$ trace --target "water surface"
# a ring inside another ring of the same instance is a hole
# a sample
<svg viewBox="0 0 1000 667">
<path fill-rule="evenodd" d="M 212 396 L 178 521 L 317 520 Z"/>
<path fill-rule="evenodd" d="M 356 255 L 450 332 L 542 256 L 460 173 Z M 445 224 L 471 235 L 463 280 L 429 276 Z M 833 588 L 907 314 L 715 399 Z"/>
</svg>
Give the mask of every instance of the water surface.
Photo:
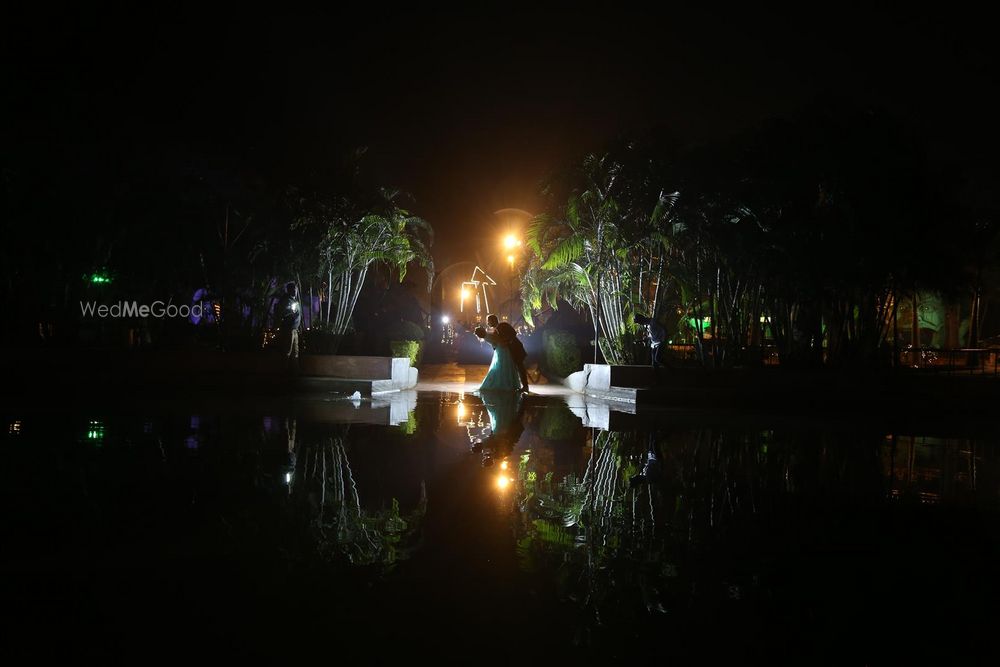
<svg viewBox="0 0 1000 667">
<path fill-rule="evenodd" d="M 173 656 L 348 658 L 374 662 L 392 658 L 509 663 L 549 659 L 682 661 L 892 663 L 908 657 L 988 655 L 996 615 L 1000 490 L 1000 442 L 992 428 L 890 428 L 878 420 L 644 410 L 634 416 L 571 396 L 483 396 L 444 392 L 412 392 L 373 401 L 332 400 L 136 403 L 83 411 L 53 407 L 4 415 L 5 544 L 2 556 L 8 651 L 23 655 L 95 655 L 113 659 Z"/>
</svg>

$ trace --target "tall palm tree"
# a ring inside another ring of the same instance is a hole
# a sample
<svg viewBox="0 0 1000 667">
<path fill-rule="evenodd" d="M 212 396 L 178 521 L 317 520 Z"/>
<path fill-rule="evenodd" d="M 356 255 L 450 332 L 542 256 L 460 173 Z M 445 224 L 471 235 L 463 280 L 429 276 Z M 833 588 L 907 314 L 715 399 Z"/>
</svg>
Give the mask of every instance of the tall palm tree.
<svg viewBox="0 0 1000 667">
<path fill-rule="evenodd" d="M 663 293 L 664 253 L 668 237 L 663 230 L 679 194 L 659 194 L 652 207 L 630 190 L 621 176 L 624 166 L 607 155 L 593 156 L 584 159 L 581 170 L 582 184 L 555 213 L 536 216 L 529 225 L 525 240 L 533 255 L 522 283 L 525 321 L 531 322 L 531 313 L 545 302 L 555 308 L 560 298 L 575 308 L 586 308 L 593 322 L 596 345 L 609 363 L 620 364 L 632 362 L 631 335 L 634 331 L 634 316 L 639 313 L 654 314 L 658 294 Z"/>
<path fill-rule="evenodd" d="M 376 264 L 386 265 L 397 272 L 400 282 L 404 279 L 410 264 L 415 263 L 427 272 L 429 290 L 434 273 L 433 260 L 429 249 L 433 239 L 433 230 L 429 223 L 396 204 L 398 192 L 382 190 L 378 202 L 364 204 L 345 198 L 314 202 L 296 221 L 293 226 L 302 229 L 311 228 L 321 230 L 316 246 L 318 253 L 318 273 L 326 277 L 329 288 L 325 321 L 331 333 L 341 335 L 346 332 L 370 268 Z"/>
</svg>

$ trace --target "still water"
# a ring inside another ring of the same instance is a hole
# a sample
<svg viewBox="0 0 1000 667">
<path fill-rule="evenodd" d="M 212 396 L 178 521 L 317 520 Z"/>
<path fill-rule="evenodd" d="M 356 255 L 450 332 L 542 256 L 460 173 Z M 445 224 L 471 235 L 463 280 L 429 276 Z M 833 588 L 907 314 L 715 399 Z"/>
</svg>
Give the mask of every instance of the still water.
<svg viewBox="0 0 1000 667">
<path fill-rule="evenodd" d="M 99 656 L 114 660 L 174 657 L 298 657 L 375 662 L 392 659 L 499 664 L 566 659 L 589 662 L 634 658 L 663 662 L 799 662 L 885 664 L 934 655 L 992 660 L 992 640 L 1000 603 L 1000 442 L 993 428 L 893 430 L 875 420 L 649 411 L 634 416 L 568 396 L 485 396 L 439 392 L 408 392 L 388 399 L 156 404 L 3 414 L 5 654 Z"/>
</svg>

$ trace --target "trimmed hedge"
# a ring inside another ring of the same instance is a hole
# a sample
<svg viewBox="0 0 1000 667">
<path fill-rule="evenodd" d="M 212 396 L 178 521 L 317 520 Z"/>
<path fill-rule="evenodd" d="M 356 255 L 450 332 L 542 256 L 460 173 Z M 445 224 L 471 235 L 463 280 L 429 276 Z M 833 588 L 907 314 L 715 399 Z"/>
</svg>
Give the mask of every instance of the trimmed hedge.
<svg viewBox="0 0 1000 667">
<path fill-rule="evenodd" d="M 412 340 L 395 340 L 390 342 L 390 348 L 393 357 L 409 357 L 411 367 L 417 367 L 421 356 L 423 345 L 420 341 Z"/>
<path fill-rule="evenodd" d="M 390 340 L 401 341 L 411 340 L 416 341 L 420 341 L 424 340 L 426 336 L 426 332 L 425 328 L 413 322 L 406 320 L 401 320 L 390 325 L 386 331 L 386 335 Z"/>
<path fill-rule="evenodd" d="M 545 366 L 546 370 L 560 377 L 566 377 L 577 371 L 582 370 L 583 366 L 578 343 L 575 336 L 571 332 L 560 330 L 552 330 L 543 332 L 543 346 Z"/>
<path fill-rule="evenodd" d="M 580 418 L 575 415 L 564 405 L 555 405 L 542 411 L 538 430 L 540 437 L 546 440 L 563 440 L 572 438 L 581 427 Z"/>
</svg>

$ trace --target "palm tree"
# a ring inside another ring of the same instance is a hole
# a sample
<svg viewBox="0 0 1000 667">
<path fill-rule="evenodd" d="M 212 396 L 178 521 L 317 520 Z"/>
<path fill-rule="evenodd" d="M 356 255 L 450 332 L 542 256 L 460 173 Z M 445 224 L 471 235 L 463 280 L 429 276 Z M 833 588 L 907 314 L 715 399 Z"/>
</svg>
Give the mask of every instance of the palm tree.
<svg viewBox="0 0 1000 667">
<path fill-rule="evenodd" d="M 622 364 L 632 362 L 631 334 L 635 331 L 634 316 L 644 312 L 654 315 L 658 297 L 664 289 L 664 252 L 669 238 L 663 231 L 679 194 L 660 193 L 651 207 L 646 206 L 646 198 L 636 194 L 629 180 L 621 177 L 624 167 L 608 155 L 587 157 L 583 162 L 581 172 L 583 184 L 569 195 L 567 202 L 555 213 L 536 216 L 529 225 L 525 240 L 533 255 L 522 282 L 522 297 L 526 322 L 532 322 L 532 311 L 540 309 L 545 301 L 555 309 L 560 299 L 577 308 L 587 308 L 594 326 L 596 363 L 598 347 L 609 363 Z"/>
<path fill-rule="evenodd" d="M 382 190 L 378 201 L 367 205 L 345 198 L 320 198 L 307 202 L 293 224 L 293 229 L 320 231 L 320 236 L 316 244 L 318 274 L 326 277 L 329 293 L 324 321 L 332 334 L 341 335 L 346 332 L 369 270 L 374 264 L 383 264 L 398 272 L 400 281 L 404 280 L 409 264 L 416 263 L 427 272 L 429 289 L 434 274 L 433 261 L 429 249 L 433 239 L 433 231 L 429 223 L 397 205 L 398 192 Z"/>
</svg>

